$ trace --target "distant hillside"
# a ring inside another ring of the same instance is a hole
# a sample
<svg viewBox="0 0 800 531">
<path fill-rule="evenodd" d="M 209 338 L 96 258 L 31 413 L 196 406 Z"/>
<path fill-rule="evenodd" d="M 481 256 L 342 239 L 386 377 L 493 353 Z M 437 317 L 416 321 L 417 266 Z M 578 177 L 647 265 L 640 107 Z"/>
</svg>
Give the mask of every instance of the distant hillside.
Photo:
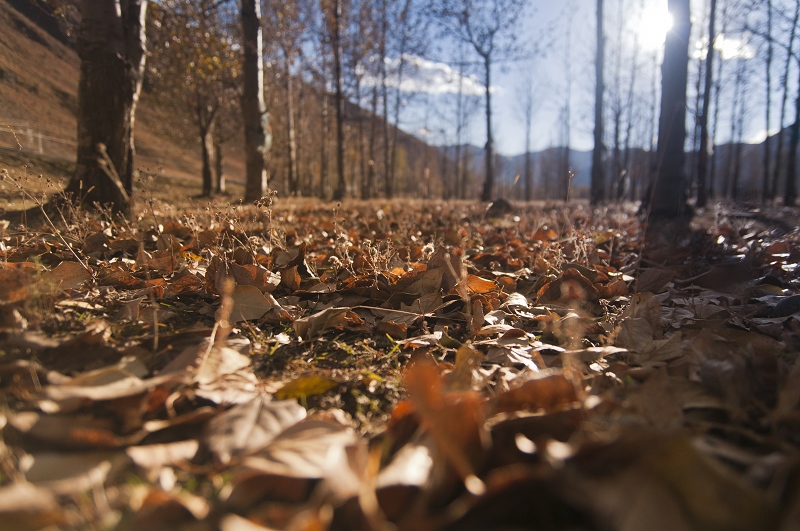
<svg viewBox="0 0 800 531">
<path fill-rule="evenodd" d="M 71 159 L 75 157 L 76 135 L 77 89 L 79 70 L 79 61 L 67 35 L 60 33 L 64 30 L 37 5 L 28 0 L 8 0 L 0 3 L 0 147 L 26 150 Z M 165 133 L 161 125 L 172 121 L 173 113 L 151 105 L 145 93 L 138 111 L 136 128 L 137 164 L 141 169 L 168 175 L 191 176 L 199 175 L 199 163 L 193 134 L 180 127 Z M 230 160 L 230 170 L 234 175 L 237 170 L 235 160 Z"/>
<path fill-rule="evenodd" d="M 758 144 L 718 144 L 715 149 L 714 192 L 718 197 L 725 189 L 727 177 L 728 189 L 732 187 L 738 171 L 738 185 L 741 199 L 759 197 L 762 185 L 764 146 L 764 142 Z M 496 155 L 496 163 L 498 194 L 511 198 L 519 197 L 524 185 L 521 177 L 515 186 L 514 180 L 524 172 L 524 153 L 512 156 Z M 555 163 L 563 153 L 563 148 L 550 148 L 532 153 L 533 170 L 537 197 L 542 198 L 543 180 L 548 173 L 556 172 L 558 168 Z M 587 193 L 591 176 L 592 151 L 570 150 L 570 167 L 574 173 L 572 187 L 579 195 Z M 640 148 L 633 148 L 630 155 L 634 176 L 645 183 L 650 170 L 650 153 Z M 463 147 L 469 155 L 470 169 L 482 180 L 485 173 L 485 149 L 476 146 L 468 145 Z M 696 179 L 697 152 L 687 152 L 686 157 L 686 172 L 690 179 Z M 782 161 L 777 197 L 782 196 L 785 182 L 786 160 L 785 155 Z M 773 165 L 778 153 L 777 135 L 772 135 L 770 143 L 770 149 Z M 784 131 L 784 154 L 788 152 L 789 128 Z M 611 151 L 606 153 L 607 177 L 611 171 Z M 441 148 L 447 153 L 453 154 L 453 146 Z M 737 151 L 740 151 L 739 164 L 737 171 Z M 646 186 L 642 185 L 638 190 L 643 191 Z"/>
<path fill-rule="evenodd" d="M 496 195 L 513 199 L 520 197 L 519 193 L 524 187 L 522 176 L 524 171 L 525 155 L 521 154 L 511 156 L 496 154 L 495 164 L 497 191 Z M 563 155 L 563 148 L 552 147 L 545 150 L 532 153 L 533 172 L 535 183 L 536 197 L 543 198 L 542 193 L 544 186 L 543 181 L 546 175 L 553 181 L 557 181 L 558 163 Z M 590 151 L 570 150 L 570 168 L 574 173 L 571 184 L 574 191 L 589 187 L 592 155 Z M 481 183 L 485 174 L 485 149 L 472 145 L 466 145 L 461 149 L 466 150 L 464 159 L 469 161 L 469 171 L 478 176 Z M 454 146 L 446 146 L 441 149 L 448 155 L 452 157 L 454 153 Z M 551 195 L 556 196 L 554 190 Z"/>
<path fill-rule="evenodd" d="M 51 16 L 40 0 L 5 0 L 0 3 L 0 148 L 27 151 L 70 160 L 74 159 L 76 148 L 76 122 L 79 61 L 65 26 Z M 136 116 L 135 140 L 137 149 L 136 166 L 145 172 L 197 180 L 199 193 L 201 166 L 197 131 L 187 110 L 160 103 L 146 81 Z M 320 194 L 323 168 L 322 153 L 327 157 L 327 190 L 335 186 L 334 129 L 332 109 L 323 113 L 322 96 L 312 85 L 299 90 L 304 119 L 299 120 L 298 141 L 299 168 L 306 193 Z M 430 146 L 403 131 L 398 131 L 395 190 L 397 195 L 419 195 L 438 196 L 442 193 L 441 168 L 447 166 Z M 351 196 L 358 196 L 361 176 L 370 165 L 364 155 L 370 124 L 374 122 L 381 133 L 373 135 L 382 139 L 382 119 L 348 102 L 346 106 L 346 176 Z M 273 80 L 268 77 L 265 81 L 270 102 L 270 123 L 273 134 L 273 145 L 268 162 L 271 174 L 270 186 L 284 192 L 286 188 L 287 146 L 285 95 L 281 92 L 283 83 L 270 84 Z M 228 132 L 223 152 L 224 172 L 229 182 L 242 183 L 244 178 L 243 135 L 235 125 L 233 133 Z M 382 161 L 375 161 L 377 191 L 383 191 Z M 329 116 L 328 135 L 324 136 L 319 120 L 322 115 Z M 362 134 L 361 140 L 355 136 L 358 131 Z M 375 152 L 383 153 L 379 145 Z M 323 137 L 326 145 L 320 146 Z"/>
</svg>

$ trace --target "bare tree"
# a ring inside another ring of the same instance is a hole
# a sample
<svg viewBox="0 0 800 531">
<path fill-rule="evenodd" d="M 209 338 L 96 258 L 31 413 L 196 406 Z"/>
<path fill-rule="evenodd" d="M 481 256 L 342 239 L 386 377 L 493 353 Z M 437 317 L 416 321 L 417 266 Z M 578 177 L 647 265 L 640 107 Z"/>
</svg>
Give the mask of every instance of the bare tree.
<svg viewBox="0 0 800 531">
<path fill-rule="evenodd" d="M 289 195 L 300 194 L 297 130 L 297 114 L 301 108 L 296 103 L 296 64 L 302 61 L 302 48 L 306 35 L 309 4 L 305 1 L 285 2 L 280 0 L 265 1 L 266 11 L 264 26 L 271 36 L 271 40 L 279 50 L 285 94 L 283 109 L 285 113 L 285 130 L 286 182 Z"/>
<path fill-rule="evenodd" d="M 220 115 L 231 108 L 236 95 L 239 70 L 238 58 L 233 46 L 233 39 L 219 12 L 222 6 L 210 0 L 167 0 L 155 3 L 150 12 L 151 26 L 150 39 L 155 45 L 148 66 L 148 80 L 153 88 L 152 93 L 162 104 L 185 109 L 197 128 L 201 151 L 202 194 L 208 197 L 220 187 L 213 175 L 216 131 Z"/>
<path fill-rule="evenodd" d="M 134 130 L 136 109 L 142 85 L 145 62 L 145 17 L 147 0 L 81 0 L 81 21 L 77 42 L 77 49 L 80 60 L 80 73 L 77 116 L 78 128 L 77 165 L 65 191 L 76 200 L 89 205 L 104 204 L 121 213 L 130 213 L 134 163 Z"/>
<path fill-rule="evenodd" d="M 677 218 L 685 214 L 687 207 L 685 200 L 684 149 L 686 134 L 686 122 L 685 115 L 688 66 L 688 43 L 691 29 L 689 0 L 668 0 L 668 6 L 674 22 L 673 26 L 666 38 L 664 58 L 662 65 L 662 90 L 658 142 L 658 154 L 659 166 L 653 190 L 649 220 L 661 218 Z"/>
<path fill-rule="evenodd" d="M 456 163 L 456 188 L 455 197 L 462 199 L 466 199 L 468 195 L 470 172 L 470 165 L 467 159 L 469 155 L 468 150 L 464 149 L 467 142 L 467 126 L 470 119 L 478 109 L 478 103 L 475 97 L 464 92 L 464 77 L 466 73 L 466 62 L 465 45 L 462 41 L 458 47 L 458 90 L 456 94 L 456 107 L 455 111 L 456 137 L 455 159 Z"/>
<path fill-rule="evenodd" d="M 626 102 L 627 113 L 622 166 L 624 175 L 619 179 L 617 194 L 618 199 L 623 199 L 627 193 L 631 198 L 635 198 L 636 186 L 636 174 L 632 170 L 632 157 L 631 142 L 633 138 L 633 131 L 635 119 L 636 87 L 640 68 L 639 53 L 639 36 L 638 33 L 634 36 L 634 48 L 630 63 L 630 69 Z"/>
<path fill-rule="evenodd" d="M 572 93 L 572 19 L 570 18 L 566 21 L 567 29 L 565 33 L 564 63 L 565 79 L 564 102 L 561 110 L 559 122 L 561 126 L 560 152 L 558 172 L 557 194 L 568 203 L 572 174 L 570 159 L 571 155 L 571 115 Z"/>
<path fill-rule="evenodd" d="M 716 146 L 720 120 L 720 112 L 721 106 L 720 101 L 722 89 L 722 82 L 725 62 L 721 56 L 718 62 L 716 79 L 713 83 L 714 87 L 714 101 L 713 105 L 714 109 L 713 128 L 710 141 L 712 153 L 710 163 L 708 185 L 708 198 L 714 198 L 717 193 L 717 174 L 716 169 L 718 161 Z M 725 1 L 722 8 L 721 17 L 722 21 L 721 34 L 725 36 L 728 26 L 728 6 L 729 2 Z"/>
<path fill-rule="evenodd" d="M 486 173 L 481 196 L 482 201 L 489 201 L 493 198 L 495 177 L 494 168 L 494 145 L 492 129 L 491 75 L 494 62 L 500 58 L 510 56 L 516 48 L 516 28 L 525 4 L 524 0 L 440 0 L 431 5 L 431 11 L 449 35 L 471 45 L 482 62 L 485 93 L 487 139 L 486 144 Z"/>
<path fill-rule="evenodd" d="M 796 32 L 800 15 L 800 0 L 796 0 L 795 4 L 793 17 L 791 22 L 789 38 L 787 39 L 786 54 L 786 60 L 784 66 L 784 70 L 781 78 L 782 90 L 779 131 L 777 135 L 776 142 L 777 146 L 775 163 L 773 169 L 771 192 L 771 199 L 778 195 L 779 178 L 781 169 L 784 144 L 784 126 L 786 115 L 786 110 L 789 91 L 789 79 L 790 67 L 793 55 L 793 49 Z"/>
<path fill-rule="evenodd" d="M 772 93 L 772 67 L 774 43 L 772 38 L 773 22 L 773 9 L 772 0 L 766 0 L 767 16 L 766 38 L 767 50 L 765 65 L 766 98 L 765 99 L 765 123 L 766 137 L 764 142 L 762 191 L 761 198 L 762 202 L 766 202 L 770 196 L 770 177 L 771 157 L 770 136 Z"/>
<path fill-rule="evenodd" d="M 798 85 L 797 92 L 794 121 L 790 128 L 790 141 L 784 195 L 784 205 L 789 206 L 794 206 L 797 198 L 797 187 L 796 183 L 797 171 L 797 167 L 798 145 L 800 145 L 800 85 Z M 800 82 L 800 67 L 798 73 Z"/>
<path fill-rule="evenodd" d="M 596 0 L 596 44 L 595 67 L 595 76 L 594 145 L 592 156 L 591 183 L 590 200 L 592 204 L 599 204 L 605 198 L 605 188 L 603 166 L 603 108 L 604 78 L 604 45 L 605 41 L 603 29 L 603 0 Z"/>
<path fill-rule="evenodd" d="M 730 142 L 732 153 L 728 158 L 728 167 L 723 184 L 723 197 L 738 198 L 739 188 L 739 180 L 741 169 L 741 157 L 742 131 L 744 123 L 744 115 L 746 96 L 745 86 L 747 81 L 746 70 L 746 60 L 737 57 L 737 64 L 731 112 L 731 123 Z"/>
<path fill-rule="evenodd" d="M 397 57 L 397 65 L 395 69 L 395 80 L 397 85 L 394 95 L 391 136 L 389 172 L 388 177 L 393 183 L 396 178 L 395 174 L 398 151 L 398 135 L 400 123 L 400 116 L 403 105 L 400 88 L 403 83 L 406 65 L 409 55 L 424 53 L 426 45 L 427 22 L 420 17 L 421 12 L 413 0 L 399 0 L 394 18 L 395 50 Z"/>
<path fill-rule="evenodd" d="M 336 112 L 336 151 L 335 155 L 337 174 L 337 184 L 332 198 L 339 200 L 343 199 L 346 193 L 346 185 L 344 165 L 344 97 L 342 81 L 342 33 L 344 22 L 344 16 L 342 4 L 343 0 L 324 0 L 323 5 L 323 12 L 326 19 L 326 25 L 329 37 L 333 60 L 334 101 Z"/>
<path fill-rule="evenodd" d="M 713 67 L 715 34 L 716 8 L 717 0 L 710 0 L 710 13 L 706 59 L 705 74 L 702 103 L 702 111 L 699 117 L 700 121 L 700 144 L 698 156 L 697 185 L 697 194 L 696 207 L 701 208 L 707 204 L 707 173 L 709 153 L 709 141 L 708 118 L 710 110 Z"/>
<path fill-rule="evenodd" d="M 525 150 L 523 168 L 523 180 L 525 201 L 529 202 L 533 200 L 534 196 L 534 175 L 532 145 L 533 121 L 541 101 L 539 98 L 540 89 L 534 87 L 533 77 L 535 66 L 533 63 L 526 69 L 526 74 L 524 77 L 524 82 L 521 86 L 520 97 L 522 116 L 525 129 Z"/>
<path fill-rule="evenodd" d="M 267 193 L 267 176 L 265 158 L 272 142 L 269 119 L 264 98 L 263 51 L 260 0 L 241 0 L 241 17 L 243 33 L 243 92 L 241 102 L 245 132 L 245 156 L 246 170 L 245 201 L 250 202 L 258 200 Z"/>
</svg>

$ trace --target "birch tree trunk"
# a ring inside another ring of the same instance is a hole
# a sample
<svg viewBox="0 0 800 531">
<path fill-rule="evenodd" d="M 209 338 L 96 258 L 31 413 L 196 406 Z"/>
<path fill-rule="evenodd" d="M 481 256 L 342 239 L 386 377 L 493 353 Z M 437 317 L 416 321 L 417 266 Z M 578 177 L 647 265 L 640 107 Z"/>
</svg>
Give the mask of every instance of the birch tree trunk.
<svg viewBox="0 0 800 531">
<path fill-rule="evenodd" d="M 134 163 L 134 130 L 136 109 L 142 86 L 145 58 L 145 16 L 147 0 L 81 0 L 81 23 L 76 47 L 80 60 L 80 77 L 78 91 L 78 140 L 76 169 L 65 190 L 74 200 L 87 205 L 100 204 L 110 206 L 114 212 L 130 213 Z"/>
<path fill-rule="evenodd" d="M 245 131 L 245 159 L 246 167 L 245 202 L 254 202 L 267 194 L 267 176 L 265 158 L 271 145 L 271 134 L 269 126 L 269 117 L 264 98 L 263 65 L 263 50 L 260 2 L 256 0 L 241 0 L 241 19 L 243 31 L 243 93 L 241 101 Z"/>
</svg>

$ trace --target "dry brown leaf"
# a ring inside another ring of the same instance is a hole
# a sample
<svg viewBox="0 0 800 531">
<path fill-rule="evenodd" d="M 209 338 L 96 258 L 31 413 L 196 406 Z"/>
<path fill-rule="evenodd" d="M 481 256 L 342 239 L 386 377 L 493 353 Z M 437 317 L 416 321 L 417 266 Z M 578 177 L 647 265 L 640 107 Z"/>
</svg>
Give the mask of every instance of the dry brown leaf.
<svg viewBox="0 0 800 531">
<path fill-rule="evenodd" d="M 305 338 L 312 337 L 319 335 L 328 329 L 337 327 L 342 325 L 346 316 L 351 310 L 345 307 L 333 307 L 321 311 L 307 317 L 296 319 L 293 323 L 295 331 L 298 335 Z"/>
<path fill-rule="evenodd" d="M 20 482 L 0 487 L 0 530 L 7 531 L 32 531 L 42 529 L 59 527 L 68 525 L 70 520 L 67 513 L 58 503 L 54 495 L 50 490 L 38 487 L 32 484 Z"/>
<path fill-rule="evenodd" d="M 498 395 L 494 402 L 492 410 L 494 414 L 504 412 L 510 412 L 523 410 L 532 411 L 542 410 L 550 411 L 572 405 L 578 401 L 578 395 L 574 383 L 561 374 L 552 372 L 540 373 L 530 380 L 517 387 Z"/>
<path fill-rule="evenodd" d="M 641 270 L 637 277 L 634 285 L 638 293 L 650 292 L 656 294 L 662 292 L 672 280 L 675 275 L 673 270 L 661 268 L 647 268 Z"/>
<path fill-rule="evenodd" d="M 235 406 L 210 421 L 206 428 L 205 441 L 219 462 L 226 464 L 233 460 L 262 450 L 287 428 L 302 420 L 306 415 L 305 409 L 292 400 L 276 401 L 260 396 L 247 403 Z"/>
<path fill-rule="evenodd" d="M 654 452 L 646 458 L 646 464 L 676 495 L 694 529 L 743 531 L 757 529 L 774 529 L 777 524 L 777 516 L 766 495 L 747 484 L 698 452 L 686 438 L 675 438 L 665 443 L 659 452 Z"/>
<path fill-rule="evenodd" d="M 109 477 L 122 471 L 130 462 L 124 452 L 103 452 L 65 453 L 40 453 L 32 455 L 32 465 L 25 473 L 26 477 L 30 482 L 47 489 L 56 494 L 70 494 L 77 495 L 103 485 Z"/>
<path fill-rule="evenodd" d="M 0 270 L 0 301 L 7 302 L 18 302 L 26 299 L 29 295 L 29 287 L 33 278 L 33 270 L 28 268 L 16 267 L 2 267 Z"/>
<path fill-rule="evenodd" d="M 412 402 L 422 423 L 432 436 L 440 453 L 438 457 L 444 457 L 468 489 L 476 495 L 485 490 L 483 485 L 476 475 L 483 465 L 486 456 L 487 436 L 483 426 L 484 406 L 482 398 L 476 393 L 444 393 L 440 374 L 437 368 L 429 361 L 417 361 L 406 371 L 404 382 Z"/>
<path fill-rule="evenodd" d="M 188 440 L 162 444 L 156 444 L 137 446 L 132 446 L 126 449 L 126 453 L 137 466 L 147 469 L 159 469 L 164 466 L 173 465 L 182 462 L 191 460 L 195 455 L 199 447 L 199 442 L 195 440 Z"/>
<path fill-rule="evenodd" d="M 474 293 L 482 294 L 490 292 L 496 289 L 496 285 L 494 281 L 484 279 L 474 275 L 468 275 L 466 281 L 468 288 Z"/>
<path fill-rule="evenodd" d="M 281 309 L 280 304 L 269 294 L 264 295 L 258 287 L 250 285 L 237 285 L 234 289 L 231 295 L 233 302 L 233 306 L 231 310 L 231 319 L 235 322 L 260 319 L 269 311 L 273 309 Z"/>
<path fill-rule="evenodd" d="M 91 272 L 82 264 L 72 261 L 63 261 L 53 269 L 43 274 L 40 279 L 40 282 L 54 290 L 66 291 L 67 290 L 78 289 L 83 283 L 92 278 Z"/>
</svg>

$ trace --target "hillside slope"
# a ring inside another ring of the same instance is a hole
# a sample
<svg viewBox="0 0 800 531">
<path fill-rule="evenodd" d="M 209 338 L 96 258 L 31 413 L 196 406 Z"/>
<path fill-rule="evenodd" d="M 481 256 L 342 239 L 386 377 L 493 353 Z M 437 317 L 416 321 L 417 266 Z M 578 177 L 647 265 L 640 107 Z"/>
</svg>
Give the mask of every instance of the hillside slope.
<svg viewBox="0 0 800 531">
<path fill-rule="evenodd" d="M 74 159 L 76 142 L 76 121 L 79 60 L 75 51 L 64 39 L 58 39 L 14 7 L 28 0 L 13 0 L 0 3 L 0 148 L 25 151 L 57 158 Z M 153 104 L 146 93 L 142 95 L 138 112 L 135 135 L 137 151 L 137 167 L 146 173 L 181 178 L 199 179 L 200 169 L 198 150 L 193 132 L 177 124 L 170 124 L 174 114 Z M 233 181 L 242 179 L 242 162 L 233 155 L 226 162 L 226 172 Z"/>
<path fill-rule="evenodd" d="M 0 148 L 71 160 L 75 157 L 77 96 L 79 62 L 76 52 L 52 20 L 29 0 L 6 0 L 0 4 Z M 137 150 L 136 167 L 147 175 L 192 180 L 200 191 L 201 160 L 196 128 L 187 113 L 159 102 L 156 94 L 149 92 L 146 82 L 136 117 L 135 141 Z M 395 188 L 398 195 L 420 195 L 419 180 L 438 175 L 441 158 L 434 155 L 435 150 L 410 134 L 400 131 L 398 135 L 397 180 Z M 273 131 L 273 145 L 269 162 L 272 187 L 285 191 L 286 155 L 285 111 L 278 86 L 267 91 L 278 101 L 272 101 L 271 124 Z M 353 137 L 360 124 L 370 123 L 373 119 L 368 111 L 348 103 L 346 110 L 349 134 L 347 138 L 346 157 L 348 189 L 351 196 L 358 196 L 358 170 L 367 166 L 357 152 L 365 143 Z M 319 160 L 321 131 L 317 123 L 306 126 L 304 158 L 299 164 L 309 185 L 305 191 L 320 194 L 321 169 Z M 234 195 L 238 194 L 237 185 L 244 182 L 244 161 L 240 145 L 235 136 L 224 144 L 224 173 Z M 305 117 L 319 117 L 321 106 L 319 92 L 310 87 L 305 91 Z M 334 150 L 330 134 L 326 139 L 327 147 L 329 182 L 333 182 Z M 439 193 L 435 186 L 425 183 L 423 195 Z"/>
</svg>

